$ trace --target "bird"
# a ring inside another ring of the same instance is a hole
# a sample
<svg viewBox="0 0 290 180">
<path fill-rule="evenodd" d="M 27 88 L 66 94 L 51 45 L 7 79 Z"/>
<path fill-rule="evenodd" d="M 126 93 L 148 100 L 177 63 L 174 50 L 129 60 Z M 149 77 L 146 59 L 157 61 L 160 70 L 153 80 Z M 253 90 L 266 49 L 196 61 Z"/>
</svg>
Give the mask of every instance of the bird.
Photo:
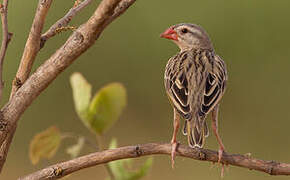
<svg viewBox="0 0 290 180">
<path fill-rule="evenodd" d="M 173 124 L 174 128 L 171 143 L 171 154 L 172 168 L 174 168 L 174 161 L 178 145 L 176 137 L 180 126 L 180 119 L 184 119 L 183 134 L 187 136 L 188 145 L 192 148 L 201 148 L 205 145 L 205 140 L 209 135 L 209 129 L 206 120 L 207 115 L 211 113 L 211 122 L 213 132 L 217 139 L 219 145 L 218 158 L 219 164 L 225 149 L 223 143 L 218 131 L 218 114 L 220 101 L 225 92 L 228 76 L 225 62 L 215 53 L 214 48 L 208 35 L 204 29 L 199 25 L 187 23 L 181 23 L 170 27 L 159 36 L 171 40 L 179 47 L 180 51 L 175 55 L 169 59 L 165 68 L 164 81 L 165 89 L 171 105 L 173 106 L 174 118 Z"/>
</svg>

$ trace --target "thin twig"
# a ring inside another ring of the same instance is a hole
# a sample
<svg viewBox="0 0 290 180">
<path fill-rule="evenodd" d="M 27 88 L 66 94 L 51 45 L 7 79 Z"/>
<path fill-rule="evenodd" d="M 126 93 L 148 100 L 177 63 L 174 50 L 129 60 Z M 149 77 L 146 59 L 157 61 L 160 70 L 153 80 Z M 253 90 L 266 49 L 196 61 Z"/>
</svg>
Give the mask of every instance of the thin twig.
<svg viewBox="0 0 290 180">
<path fill-rule="evenodd" d="M 45 19 L 52 2 L 52 0 L 39 0 L 38 5 L 32 25 L 23 53 L 16 75 L 15 79 L 13 80 L 11 93 L 10 96 L 10 100 L 15 93 L 27 79 L 28 78 L 32 68 L 33 64 L 33 63 L 40 48 L 41 32 L 42 32 L 45 21 Z"/>
<path fill-rule="evenodd" d="M 80 138 L 84 138 L 85 142 L 92 148 L 95 150 L 101 151 L 104 150 L 102 137 L 100 135 L 96 135 L 96 143 L 92 143 L 89 139 L 83 136 L 78 135 L 73 133 L 62 133 L 62 139 L 67 138 L 72 138 L 76 140 L 78 140 Z M 113 173 L 108 165 L 109 164 L 105 164 L 104 166 L 106 169 L 111 179 L 111 180 L 115 180 L 115 177 Z"/>
<path fill-rule="evenodd" d="M 95 143 L 88 138 L 84 136 L 76 134 L 70 132 L 66 132 L 61 134 L 62 139 L 70 138 L 76 140 L 76 141 L 80 138 L 84 138 L 85 144 L 87 144 L 90 148 L 94 150 L 98 150 L 99 148 L 96 143 Z"/>
<path fill-rule="evenodd" d="M 114 19 L 124 13 L 127 9 L 129 7 L 137 0 L 122 0 L 115 9 L 114 12 L 114 13 L 107 22 L 107 24 L 111 23 Z"/>
<path fill-rule="evenodd" d="M 39 51 L 44 45 L 47 40 L 57 34 L 56 30 L 58 28 L 66 26 L 77 13 L 85 7 L 90 4 L 92 0 L 86 0 L 79 4 L 75 7 L 71 8 L 67 14 L 62 18 L 55 23 L 49 30 L 42 35 L 41 34 L 43 27 L 46 15 L 51 4 L 52 0 L 45 1 L 43 0 L 39 0 L 37 11 L 35 17 L 30 33 L 29 37 L 27 41 L 21 61 L 18 71 L 15 78 L 13 82 L 12 89 L 10 97 L 11 98 L 19 88 L 27 79 L 30 73 L 36 56 Z"/>
<path fill-rule="evenodd" d="M 8 8 L 8 0 L 3 0 L 3 4 L 0 4 L 1 5 L 0 10 L 2 26 L 2 42 L 0 52 L 0 100 L 1 102 L 4 85 L 3 77 L 3 64 L 6 53 L 7 48 L 10 41 L 12 37 L 12 33 L 8 32 L 8 22 L 7 18 Z"/>
<path fill-rule="evenodd" d="M 69 10 L 65 16 L 60 19 L 48 29 L 45 33 L 41 35 L 41 43 L 40 48 L 42 48 L 45 44 L 46 41 L 50 38 L 56 35 L 57 33 L 57 29 L 63 27 L 67 26 L 74 16 L 76 16 L 81 10 L 89 5 L 92 1 L 93 0 L 86 0 L 82 2 L 73 7 Z"/>
<path fill-rule="evenodd" d="M 9 43 L 11 39 L 13 34 L 8 31 L 8 20 L 7 16 L 8 12 L 8 0 L 3 0 L 3 4 L 2 4 L 0 9 L 2 25 L 2 42 L 0 52 L 0 100 L 1 102 L 3 91 L 4 86 L 3 75 L 3 64 L 5 57 L 7 48 Z M 3 158 L 2 162 L 1 160 L 0 163 L 0 172 L 1 172 L 3 165 L 6 159 L 7 155 L 13 136 L 12 134 L 14 134 L 16 126 L 13 128 L 11 130 L 12 133 L 8 135 L 7 139 L 5 140 L 3 144 L 0 148 L 0 154 Z"/>
<path fill-rule="evenodd" d="M 104 150 L 106 151 L 92 153 L 88 155 L 82 156 L 75 159 L 53 165 L 38 171 L 19 179 L 20 180 L 36 180 L 57 179 L 82 169 L 102 164 L 121 159 L 134 158 L 138 157 L 151 155 L 162 154 L 171 155 L 171 144 L 150 143 L 146 144 L 133 146 L 127 146 L 109 150 Z M 247 168 L 251 170 L 255 170 L 267 173 L 271 175 L 290 175 L 290 164 L 281 163 L 272 161 L 266 161 L 257 159 L 244 155 L 223 153 L 222 159 L 222 163 L 229 165 L 237 166 Z M 177 156 L 180 156 L 202 161 L 217 162 L 218 160 L 218 152 L 212 150 L 195 148 L 195 149 L 188 147 L 189 146 L 180 145 L 177 150 Z"/>
<path fill-rule="evenodd" d="M 131 0 L 131 4 L 128 0 L 103 0 L 100 4 L 95 12 L 89 20 L 78 28 L 58 50 L 35 71 L 16 92 L 10 99 L 8 103 L 1 109 L 0 114 L 0 169 L 4 164 L 6 157 L 5 151 L 6 152 L 10 142 L 8 137 L 13 138 L 14 133 L 13 128 L 15 128 L 19 119 L 23 113 L 45 88 L 46 89 L 55 78 L 78 58 L 82 54 L 93 45 L 95 41 L 100 35 L 107 25 L 113 20 L 112 17 L 116 18 L 123 12 L 133 4 L 136 0 Z M 124 7 L 119 12 L 114 10 L 120 6 Z"/>
</svg>

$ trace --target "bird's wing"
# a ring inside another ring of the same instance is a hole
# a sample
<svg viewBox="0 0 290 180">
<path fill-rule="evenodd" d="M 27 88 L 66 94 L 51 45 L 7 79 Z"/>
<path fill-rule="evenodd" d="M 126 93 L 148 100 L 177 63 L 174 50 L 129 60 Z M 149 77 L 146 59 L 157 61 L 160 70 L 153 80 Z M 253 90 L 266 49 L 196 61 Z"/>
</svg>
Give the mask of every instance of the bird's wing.
<svg viewBox="0 0 290 180">
<path fill-rule="evenodd" d="M 187 60 L 188 56 L 185 52 L 184 54 L 177 56 L 171 58 L 168 63 L 166 67 L 165 76 L 164 81 L 165 79 L 165 86 L 167 93 L 168 96 L 172 104 L 177 110 L 184 118 L 189 118 L 190 114 L 190 109 L 188 85 L 188 80 L 184 66 L 183 62 Z"/>
<path fill-rule="evenodd" d="M 212 67 L 207 77 L 204 92 L 203 102 L 200 111 L 201 114 L 208 114 L 218 103 L 223 95 L 225 91 L 226 86 L 227 76 L 226 66 L 224 62 L 219 56 L 215 55 L 214 57 L 215 59 L 213 62 Z"/>
</svg>

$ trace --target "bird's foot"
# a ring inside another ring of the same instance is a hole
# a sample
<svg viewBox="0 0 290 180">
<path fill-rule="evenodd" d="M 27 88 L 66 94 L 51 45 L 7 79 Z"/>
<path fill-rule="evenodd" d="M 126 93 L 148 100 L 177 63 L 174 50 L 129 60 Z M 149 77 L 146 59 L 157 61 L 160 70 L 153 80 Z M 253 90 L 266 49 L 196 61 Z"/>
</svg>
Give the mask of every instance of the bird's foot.
<svg viewBox="0 0 290 180">
<path fill-rule="evenodd" d="M 175 140 L 175 142 L 171 142 L 171 161 L 172 169 L 174 169 L 175 161 L 176 154 L 178 145 L 178 144 Z"/>
<path fill-rule="evenodd" d="M 220 148 L 218 152 L 218 162 L 220 165 L 222 157 L 224 152 L 224 148 Z"/>
<path fill-rule="evenodd" d="M 221 172 L 221 176 L 223 179 L 224 175 L 224 171 L 225 167 L 224 163 L 221 162 L 223 154 L 225 151 L 225 150 L 224 146 L 220 146 L 218 153 L 218 164 L 221 164 L 222 167 Z"/>
</svg>

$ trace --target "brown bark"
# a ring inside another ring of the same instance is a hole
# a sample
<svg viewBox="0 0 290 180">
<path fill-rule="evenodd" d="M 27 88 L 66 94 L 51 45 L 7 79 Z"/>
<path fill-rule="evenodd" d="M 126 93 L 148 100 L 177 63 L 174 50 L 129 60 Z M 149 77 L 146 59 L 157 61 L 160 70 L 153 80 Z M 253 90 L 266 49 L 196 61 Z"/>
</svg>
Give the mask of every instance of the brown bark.
<svg viewBox="0 0 290 180">
<path fill-rule="evenodd" d="M 11 98 L 15 93 L 27 79 L 29 77 L 32 67 L 33 63 L 40 48 L 40 44 L 41 32 L 42 32 L 45 21 L 45 19 L 52 2 L 52 0 L 39 0 L 38 5 L 32 25 L 23 53 L 17 73 L 15 79 L 13 80 L 12 89 L 10 97 Z"/>
<path fill-rule="evenodd" d="M 36 51 L 31 49 L 34 47 L 39 49 L 40 35 L 41 27 L 37 28 L 37 35 L 32 35 L 38 37 L 31 37 L 34 43 L 26 43 L 27 46 L 31 45 L 31 47 L 27 47 L 28 54 L 23 58 L 25 62 L 20 69 L 21 78 L 14 88 L 14 95 L 12 95 L 8 103 L 1 109 L 0 116 L 0 170 L 1 170 L 5 162 L 9 146 L 11 142 L 19 119 L 23 113 L 38 96 L 50 83 L 78 57 L 94 44 L 94 43 L 108 24 L 120 15 L 136 1 L 134 0 L 103 0 L 100 4 L 97 9 L 87 22 L 82 25 L 77 29 L 74 32 L 63 45 L 28 78 L 22 86 L 23 80 L 29 76 L 30 70 Z M 44 1 L 40 0 L 39 3 L 45 3 L 48 10 L 48 4 L 49 0 Z M 44 22 L 44 12 L 42 12 L 41 18 Z M 16 82 L 18 82 L 20 76 L 16 76 Z"/>
<path fill-rule="evenodd" d="M 40 48 L 44 48 L 43 47 L 46 41 L 50 38 L 51 38 L 57 34 L 57 29 L 63 27 L 67 26 L 74 16 L 76 16 L 81 10 L 89 5 L 92 1 L 93 0 L 85 0 L 76 6 L 72 7 L 67 13 L 65 16 L 60 19 L 48 29 L 45 33 L 41 35 L 41 41 Z"/>
<path fill-rule="evenodd" d="M 148 143 L 150 144 L 137 145 L 135 146 L 127 146 L 114 149 L 97 152 L 82 156 L 75 159 L 53 165 L 21 178 L 18 180 L 36 180 L 57 179 L 82 169 L 94 166 L 116 160 L 130 158 L 134 158 L 138 157 L 151 155 L 162 154 L 171 155 L 171 144 Z M 257 159 L 244 155 L 223 153 L 222 160 L 222 164 L 237 166 L 247 168 L 251 170 L 255 170 L 267 173 L 271 175 L 290 175 L 290 164 L 281 163 L 272 161 L 266 161 Z M 211 150 L 205 149 L 191 148 L 187 146 L 180 145 L 178 146 L 176 155 L 197 160 L 213 162 L 218 162 L 218 152 Z"/>
</svg>

